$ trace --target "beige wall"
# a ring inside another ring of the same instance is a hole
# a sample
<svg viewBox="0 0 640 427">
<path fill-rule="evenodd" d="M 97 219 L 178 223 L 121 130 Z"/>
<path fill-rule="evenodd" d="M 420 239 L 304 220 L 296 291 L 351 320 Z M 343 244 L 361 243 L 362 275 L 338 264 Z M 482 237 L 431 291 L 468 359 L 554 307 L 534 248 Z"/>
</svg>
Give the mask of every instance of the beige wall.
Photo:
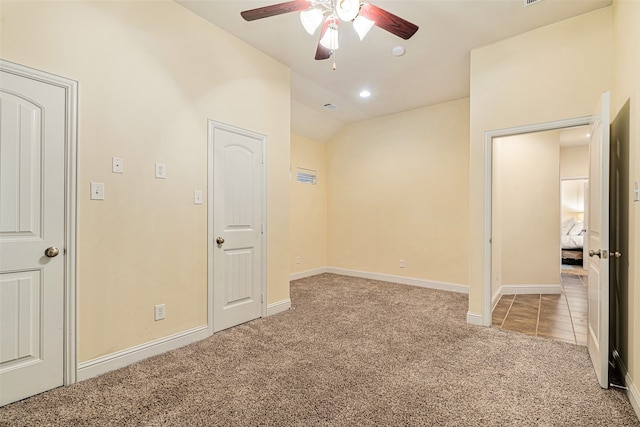
<svg viewBox="0 0 640 427">
<path fill-rule="evenodd" d="M 470 314 L 482 314 L 483 246 L 484 157 L 484 133 L 493 130 L 590 115 L 593 111 L 601 93 L 612 88 L 612 72 L 610 66 L 612 58 L 611 48 L 612 42 L 611 8 L 606 8 L 528 32 L 472 51 L 471 57 L 470 148 L 470 255 L 469 260 Z"/>
<path fill-rule="evenodd" d="M 613 82 L 611 110 L 611 119 L 616 118 L 624 105 L 628 102 L 630 107 L 629 122 L 630 151 L 629 160 L 629 193 L 623 197 L 631 197 L 633 182 L 640 179 L 640 110 L 638 106 L 640 102 L 640 34 L 640 1 L 615 0 L 613 4 L 613 49 L 614 53 L 613 62 L 614 77 Z M 640 396 L 638 386 L 640 382 L 640 329 L 638 325 L 639 317 L 637 308 L 640 304 L 640 206 L 638 202 L 630 201 L 628 215 L 629 221 L 628 254 L 623 254 L 622 262 L 618 262 L 618 268 L 623 269 L 627 279 L 626 299 L 622 301 L 622 311 L 628 316 L 620 338 L 623 348 L 618 348 L 621 352 L 622 361 L 632 382 L 631 392 L 635 398 L 635 402 L 639 404 Z M 640 408 L 636 407 L 636 412 L 640 414 Z"/>
<path fill-rule="evenodd" d="M 292 170 L 290 211 L 290 251 L 289 256 L 291 273 L 295 273 L 327 267 L 327 178 L 326 144 L 312 140 L 293 134 L 291 138 L 291 166 Z M 296 181 L 296 171 L 298 167 L 316 171 L 317 175 L 317 185 L 304 184 Z M 299 256 L 300 262 L 296 263 Z"/>
<path fill-rule="evenodd" d="M 403 276 L 434 281 L 467 285 L 468 231 L 468 135 L 469 99 L 455 101 L 361 122 L 345 127 L 328 144 L 329 189 L 328 196 L 328 264 L 332 267 Z M 399 268 L 400 259 L 404 259 L 407 267 Z"/>
<path fill-rule="evenodd" d="M 493 199 L 492 248 L 494 252 L 492 261 L 494 284 L 505 285 L 560 285 L 560 243 L 559 144 L 557 131 L 549 131 L 499 138 L 494 139 L 493 168 Z"/>
<path fill-rule="evenodd" d="M 289 210 L 289 188 L 290 94 L 288 69 L 172 2 L 2 2 L 1 52 L 4 59 L 74 79 L 79 82 L 78 189 L 78 358 L 82 362 L 199 326 L 207 323 L 207 205 L 193 205 L 193 189 L 207 190 L 207 119 L 213 119 L 268 135 L 268 302 L 288 299 L 289 249 Z M 105 201 L 89 200 L 89 181 L 105 182 Z M 123 157 L 125 174 L 111 174 L 111 156 Z M 152 316 L 154 304 L 166 303 L 166 320 L 155 322 Z M 167 180 L 154 180 L 154 162 L 166 162 Z"/>
<path fill-rule="evenodd" d="M 560 147 L 560 178 L 583 178 L 588 177 L 589 171 L 588 172 L 589 164 L 589 148 L 588 145 L 578 146 Z"/>
</svg>

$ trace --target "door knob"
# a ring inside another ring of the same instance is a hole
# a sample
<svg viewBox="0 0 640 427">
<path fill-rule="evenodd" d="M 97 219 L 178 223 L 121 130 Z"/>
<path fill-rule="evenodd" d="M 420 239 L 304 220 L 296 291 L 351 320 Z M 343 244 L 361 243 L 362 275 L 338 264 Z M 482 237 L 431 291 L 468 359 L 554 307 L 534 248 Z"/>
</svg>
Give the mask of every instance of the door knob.
<svg viewBox="0 0 640 427">
<path fill-rule="evenodd" d="M 589 250 L 589 256 L 592 257 L 594 256 L 601 257 L 601 250 L 593 251 L 595 250 Z"/>
<path fill-rule="evenodd" d="M 225 241 L 224 238 L 220 237 L 219 236 L 216 240 L 216 242 L 218 245 L 222 245 Z"/>
<path fill-rule="evenodd" d="M 622 254 L 620 252 L 616 251 L 610 254 L 615 258 L 621 258 Z"/>
<path fill-rule="evenodd" d="M 51 246 L 53 247 L 48 247 L 44 252 L 45 255 L 50 258 L 56 257 L 59 253 L 59 249 L 55 247 Z"/>
</svg>

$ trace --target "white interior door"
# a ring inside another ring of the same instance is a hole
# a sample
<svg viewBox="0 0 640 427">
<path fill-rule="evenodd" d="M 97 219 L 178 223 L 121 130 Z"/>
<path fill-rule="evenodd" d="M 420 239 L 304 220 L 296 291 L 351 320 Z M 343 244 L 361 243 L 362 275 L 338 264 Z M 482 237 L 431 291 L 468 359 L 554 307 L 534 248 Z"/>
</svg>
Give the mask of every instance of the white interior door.
<svg viewBox="0 0 640 427">
<path fill-rule="evenodd" d="M 609 144 L 609 92 L 604 92 L 592 118 L 590 146 L 590 153 L 588 209 L 589 226 L 588 231 L 589 258 L 588 275 L 588 335 L 587 340 L 588 348 L 600 386 L 608 389 L 609 326 Z"/>
<path fill-rule="evenodd" d="M 589 248 L 588 244 L 589 214 L 589 183 L 587 179 L 584 185 L 584 230 L 587 230 L 584 234 L 583 245 L 583 269 L 588 270 L 589 259 L 588 252 Z"/>
<path fill-rule="evenodd" d="M 1 69 L 0 74 L 0 342 L 0 406 L 61 385 L 64 381 L 64 330 L 65 170 L 66 94 L 63 88 Z"/>
<path fill-rule="evenodd" d="M 209 185 L 213 192 L 209 199 L 210 210 L 213 214 L 213 225 L 209 235 L 213 256 L 213 331 L 219 331 L 258 318 L 262 315 L 264 272 L 263 274 L 264 180 L 264 156 L 265 138 L 261 135 L 210 121 L 210 134 L 213 141 L 213 183 Z"/>
</svg>

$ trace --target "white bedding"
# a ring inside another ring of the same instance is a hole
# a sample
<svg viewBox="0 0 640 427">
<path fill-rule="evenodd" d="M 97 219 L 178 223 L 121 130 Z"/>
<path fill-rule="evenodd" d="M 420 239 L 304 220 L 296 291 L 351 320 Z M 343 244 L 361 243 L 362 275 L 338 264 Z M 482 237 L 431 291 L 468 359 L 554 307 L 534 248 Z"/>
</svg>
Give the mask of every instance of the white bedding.
<svg viewBox="0 0 640 427">
<path fill-rule="evenodd" d="M 579 235 L 578 236 L 572 235 L 561 235 L 561 249 L 581 249 L 583 246 L 583 236 Z"/>
</svg>

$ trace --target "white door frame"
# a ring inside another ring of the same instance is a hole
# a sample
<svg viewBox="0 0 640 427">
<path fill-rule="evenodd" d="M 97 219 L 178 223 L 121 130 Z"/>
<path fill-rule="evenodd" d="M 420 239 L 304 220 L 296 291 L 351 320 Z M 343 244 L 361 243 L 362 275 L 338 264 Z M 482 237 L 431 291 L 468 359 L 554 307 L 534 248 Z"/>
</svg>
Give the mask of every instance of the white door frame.
<svg viewBox="0 0 640 427">
<path fill-rule="evenodd" d="M 267 139 L 264 135 L 210 119 L 208 119 L 208 152 L 207 205 L 208 217 L 207 226 L 208 230 L 207 235 L 208 296 L 207 303 L 208 326 L 209 335 L 213 335 L 214 331 L 213 318 L 214 318 L 213 305 L 214 280 L 213 261 L 215 247 L 214 242 L 214 194 L 213 185 L 215 158 L 214 139 L 215 129 L 219 129 L 244 134 L 262 140 L 262 154 L 264 161 L 264 166 L 262 169 L 263 178 L 262 201 L 262 208 L 263 215 L 262 222 L 263 226 L 262 231 L 262 243 L 260 249 L 262 251 L 261 284 L 262 301 L 261 304 L 261 317 L 267 317 L 267 211 Z"/>
<path fill-rule="evenodd" d="M 483 214 L 483 239 L 482 258 L 483 262 L 482 293 L 482 318 L 483 326 L 491 326 L 492 318 L 492 290 L 491 283 L 492 261 L 492 249 L 491 245 L 492 227 L 492 155 L 493 138 L 496 138 L 549 130 L 553 130 L 571 127 L 587 125 L 591 124 L 591 115 L 581 117 L 550 122 L 486 131 L 484 135 L 484 191 Z"/>
<path fill-rule="evenodd" d="M 77 279 L 76 271 L 77 235 L 77 136 L 78 82 L 73 80 L 0 59 L 0 69 L 9 73 L 59 87 L 65 90 L 65 196 L 64 267 L 64 362 L 64 385 L 76 383 L 77 373 Z"/>
</svg>

